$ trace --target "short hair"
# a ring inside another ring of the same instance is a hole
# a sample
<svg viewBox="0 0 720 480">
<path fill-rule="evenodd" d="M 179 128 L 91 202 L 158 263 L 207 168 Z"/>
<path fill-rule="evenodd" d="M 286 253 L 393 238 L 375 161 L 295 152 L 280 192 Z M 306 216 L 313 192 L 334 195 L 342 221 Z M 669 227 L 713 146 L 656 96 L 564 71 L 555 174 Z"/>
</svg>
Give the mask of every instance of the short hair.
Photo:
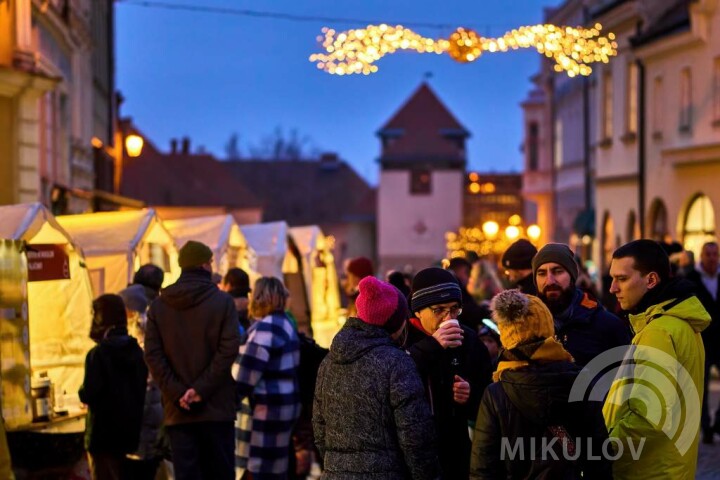
<svg viewBox="0 0 720 480">
<path fill-rule="evenodd" d="M 466 259 L 462 257 L 456 257 L 451 259 L 447 268 L 449 270 L 456 271 L 460 268 L 466 268 L 469 270 L 473 269 L 471 263 Z"/>
<path fill-rule="evenodd" d="M 242 297 L 248 297 L 248 293 L 251 291 L 250 286 L 250 279 L 248 274 L 242 269 L 235 267 L 228 270 L 223 279 L 223 283 L 229 287 L 228 293 L 235 298 Z"/>
<path fill-rule="evenodd" d="M 282 281 L 275 277 L 261 277 L 255 283 L 253 290 L 252 298 L 249 305 L 249 315 L 254 318 L 258 319 L 262 318 L 275 311 L 284 311 L 289 294 Z"/>
<path fill-rule="evenodd" d="M 141 266 L 134 274 L 133 283 L 142 285 L 156 291 L 161 289 L 164 279 L 164 271 L 159 266 L 149 263 Z"/>
<path fill-rule="evenodd" d="M 662 283 L 670 278 L 671 267 L 668 255 L 662 245 L 656 241 L 648 239 L 640 239 L 629 242 L 615 250 L 612 256 L 613 259 L 629 258 L 633 258 L 633 268 L 639 271 L 643 276 L 653 272 L 657 273 Z"/>
<path fill-rule="evenodd" d="M 705 250 L 708 247 L 718 247 L 718 242 L 716 241 L 706 241 L 702 246 L 702 247 L 701 251 Z"/>
</svg>

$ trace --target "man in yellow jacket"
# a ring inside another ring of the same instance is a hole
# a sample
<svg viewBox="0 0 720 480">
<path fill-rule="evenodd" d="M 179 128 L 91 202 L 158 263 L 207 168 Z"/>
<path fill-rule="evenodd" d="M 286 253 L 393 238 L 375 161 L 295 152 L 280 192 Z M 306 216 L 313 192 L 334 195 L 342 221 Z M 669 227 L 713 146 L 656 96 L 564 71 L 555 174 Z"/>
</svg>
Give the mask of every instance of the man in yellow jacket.
<svg viewBox="0 0 720 480">
<path fill-rule="evenodd" d="M 700 333 L 710 324 L 710 317 L 694 293 L 694 287 L 687 281 L 670 277 L 670 266 L 668 256 L 657 242 L 649 240 L 636 240 L 620 247 L 614 252 L 610 270 L 612 281 L 610 292 L 616 296 L 623 310 L 627 311 L 635 334 L 632 345 L 612 386 L 603 410 L 610 437 L 614 444 L 617 457 L 613 471 L 615 479 L 694 479 L 698 455 L 700 402 L 703 394 L 704 348 Z"/>
</svg>

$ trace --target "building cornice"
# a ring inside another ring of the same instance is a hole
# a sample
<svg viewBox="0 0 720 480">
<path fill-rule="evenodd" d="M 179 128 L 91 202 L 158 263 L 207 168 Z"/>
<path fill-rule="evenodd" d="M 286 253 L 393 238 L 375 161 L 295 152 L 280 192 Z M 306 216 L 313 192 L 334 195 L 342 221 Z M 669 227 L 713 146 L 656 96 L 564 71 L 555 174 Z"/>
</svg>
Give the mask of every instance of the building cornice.
<svg viewBox="0 0 720 480">
<path fill-rule="evenodd" d="M 674 168 L 678 168 L 701 165 L 716 164 L 720 164 L 720 143 L 707 144 L 695 145 L 684 147 L 672 148 L 664 149 L 661 153 L 662 159 L 671 162 Z"/>
<path fill-rule="evenodd" d="M 636 184 L 638 181 L 638 173 L 631 173 L 633 174 L 613 175 L 615 176 L 597 177 L 595 178 L 595 182 L 597 186 L 606 185 L 629 184 Z"/>
<path fill-rule="evenodd" d="M 60 81 L 60 79 L 25 71 L 0 67 L 0 96 L 13 97 L 26 92 L 31 92 L 40 95 L 48 91 L 53 90 Z"/>
</svg>

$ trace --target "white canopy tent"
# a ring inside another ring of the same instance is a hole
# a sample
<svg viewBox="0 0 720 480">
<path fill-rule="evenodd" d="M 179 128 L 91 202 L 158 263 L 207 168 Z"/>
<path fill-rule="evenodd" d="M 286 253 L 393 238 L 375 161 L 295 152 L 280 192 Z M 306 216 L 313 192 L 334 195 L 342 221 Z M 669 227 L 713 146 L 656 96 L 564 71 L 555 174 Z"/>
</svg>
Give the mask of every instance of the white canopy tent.
<svg viewBox="0 0 720 480">
<path fill-rule="evenodd" d="M 339 321 L 340 301 L 338 279 L 333 255 L 330 243 L 318 226 L 304 226 L 300 227 L 290 227 L 289 234 L 300 254 L 302 265 L 302 272 L 307 290 L 313 336 L 317 343 L 323 346 L 328 347 L 341 325 Z"/>
<path fill-rule="evenodd" d="M 171 220 L 162 222 L 175 240 L 178 247 L 182 247 L 189 240 L 199 241 L 207 245 L 213 250 L 214 270 L 223 275 L 231 268 L 237 267 L 243 269 L 253 278 L 257 277 L 257 257 L 254 250 L 250 247 L 239 227 L 230 214 Z"/>
<path fill-rule="evenodd" d="M 178 264 L 177 249 L 173 238 L 152 209 L 107 212 L 62 216 L 56 217 L 61 226 L 70 233 L 85 254 L 92 283 L 96 294 L 109 293 L 116 293 L 125 288 L 132 280 L 134 272 L 144 263 L 153 263 L 165 271 L 164 286 L 174 282 L 178 278 L 180 271 Z"/>
<path fill-rule="evenodd" d="M 283 278 L 283 266 L 288 249 L 287 235 L 288 227 L 284 221 L 273 222 L 249 225 L 241 225 L 240 229 L 246 240 L 249 247 L 253 249 L 257 257 L 257 272 L 263 276 L 274 276 L 281 279 Z"/>
<path fill-rule="evenodd" d="M 31 249 L 33 245 L 50 244 L 62 246 L 68 257 L 69 279 L 32 281 L 27 284 L 30 360 L 32 374 L 45 370 L 53 382 L 57 393 L 64 392 L 69 398 L 77 397 L 77 392 L 83 380 L 85 355 L 95 345 L 88 336 L 92 320 L 92 307 L 93 293 L 90 279 L 82 253 L 73 239 L 60 225 L 49 211 L 40 203 L 0 206 L 0 238 L 25 241 Z"/>
</svg>

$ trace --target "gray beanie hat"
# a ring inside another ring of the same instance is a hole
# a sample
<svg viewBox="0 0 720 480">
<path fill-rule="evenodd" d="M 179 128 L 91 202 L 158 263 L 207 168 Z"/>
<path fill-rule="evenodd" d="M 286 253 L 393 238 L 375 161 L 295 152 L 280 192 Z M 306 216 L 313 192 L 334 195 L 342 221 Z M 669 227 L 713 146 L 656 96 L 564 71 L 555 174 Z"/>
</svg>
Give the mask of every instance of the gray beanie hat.
<svg viewBox="0 0 720 480">
<path fill-rule="evenodd" d="M 574 254 L 566 244 L 556 243 L 548 243 L 539 250 L 532 260 L 533 280 L 537 286 L 536 275 L 537 269 L 542 265 L 550 262 L 560 264 L 570 275 L 574 286 L 579 274 L 578 266 L 575 260 Z"/>
<path fill-rule="evenodd" d="M 117 294 L 123 299 L 125 306 L 128 310 L 144 313 L 148 307 L 148 300 L 143 286 L 138 284 L 132 284 Z"/>
</svg>

